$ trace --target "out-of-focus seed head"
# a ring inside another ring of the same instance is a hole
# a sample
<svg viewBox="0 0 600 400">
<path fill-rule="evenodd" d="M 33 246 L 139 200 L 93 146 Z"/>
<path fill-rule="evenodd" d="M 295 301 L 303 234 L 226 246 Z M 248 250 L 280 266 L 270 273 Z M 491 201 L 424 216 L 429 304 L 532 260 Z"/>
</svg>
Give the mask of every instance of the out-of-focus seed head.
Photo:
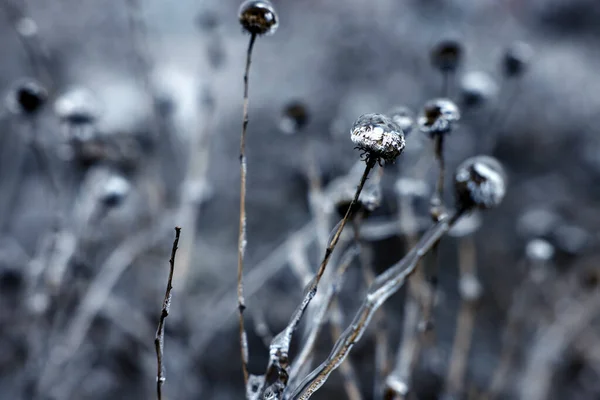
<svg viewBox="0 0 600 400">
<path fill-rule="evenodd" d="M 473 212 L 468 214 L 461 217 L 453 226 L 448 233 L 450 237 L 463 237 L 474 234 L 480 228 L 482 224 L 482 220 L 481 216 L 479 212 Z"/>
<path fill-rule="evenodd" d="M 483 293 L 483 288 L 479 280 L 475 275 L 471 274 L 467 274 L 460 277 L 459 282 L 459 292 L 462 298 L 466 301 L 476 301 L 481 298 L 481 296 Z"/>
<path fill-rule="evenodd" d="M 128 180 L 121 176 L 116 175 L 109 178 L 105 183 L 102 191 L 100 196 L 100 200 L 103 205 L 107 207 L 115 207 L 121 204 L 130 191 L 131 186 Z"/>
<path fill-rule="evenodd" d="M 45 88 L 38 82 L 34 80 L 28 79 L 16 83 L 6 99 L 8 108 L 13 112 L 19 114 L 32 115 L 41 110 L 48 98 L 48 94 Z"/>
<path fill-rule="evenodd" d="M 454 123 L 460 120 L 460 112 L 455 103 L 448 99 L 444 98 L 439 98 L 428 101 L 424 106 L 418 118 L 418 124 L 421 131 L 430 135 L 443 134 L 448 133 L 452 130 Z"/>
<path fill-rule="evenodd" d="M 17 21 L 15 27 L 17 32 L 22 36 L 28 38 L 35 36 L 38 32 L 38 27 L 34 20 L 30 18 L 24 17 Z"/>
<path fill-rule="evenodd" d="M 540 262 L 538 263 L 548 262 L 554 257 L 555 251 L 554 246 L 544 239 L 536 238 L 528 242 L 525 249 L 525 253 L 528 260 L 532 262 Z"/>
<path fill-rule="evenodd" d="M 465 74 L 461 81 L 461 95 L 463 104 L 468 107 L 475 107 L 483 105 L 487 101 L 497 95 L 498 91 L 498 86 L 490 76 L 483 72 L 475 71 Z"/>
<path fill-rule="evenodd" d="M 464 161 L 456 170 L 454 182 L 457 205 L 459 209 L 467 210 L 476 209 L 486 209 L 497 207 L 503 200 L 506 190 L 506 176 L 503 168 L 497 160 L 488 156 L 475 156 Z"/>
<path fill-rule="evenodd" d="M 414 114 L 409 108 L 402 106 L 397 106 L 392 109 L 387 114 L 392 120 L 395 123 L 399 126 L 405 136 L 408 136 L 412 131 L 414 127 Z"/>
<path fill-rule="evenodd" d="M 246 0 L 239 8 L 238 16 L 240 23 L 245 31 L 254 35 L 270 35 L 274 34 L 278 27 L 279 19 L 271 2 L 267 0 Z"/>
<path fill-rule="evenodd" d="M 99 115 L 99 105 L 94 94 L 87 89 L 83 88 L 74 88 L 61 95 L 56 101 L 54 105 L 55 112 L 62 121 L 74 125 L 80 125 L 93 124 Z"/>
<path fill-rule="evenodd" d="M 530 63 L 533 56 L 533 50 L 529 45 L 523 42 L 516 42 L 505 51 L 502 62 L 503 72 L 506 77 L 513 78 L 519 77 L 525 73 Z"/>
<path fill-rule="evenodd" d="M 384 160 L 386 162 L 393 162 L 402 152 L 405 146 L 404 135 L 400 127 L 389 118 L 381 114 L 372 113 L 360 116 L 353 125 L 351 132 L 351 139 L 358 149 L 362 150 L 366 154 L 367 158 L 373 157 Z"/>
<path fill-rule="evenodd" d="M 293 134 L 303 129 L 309 121 L 309 113 L 305 104 L 299 101 L 292 101 L 283 108 L 279 126 L 283 133 L 288 134 Z"/>
<path fill-rule="evenodd" d="M 457 40 L 451 39 L 445 39 L 433 47 L 431 54 L 431 62 L 433 66 L 443 72 L 448 72 L 455 71 L 459 66 L 462 56 L 463 51 L 462 46 Z"/>
</svg>

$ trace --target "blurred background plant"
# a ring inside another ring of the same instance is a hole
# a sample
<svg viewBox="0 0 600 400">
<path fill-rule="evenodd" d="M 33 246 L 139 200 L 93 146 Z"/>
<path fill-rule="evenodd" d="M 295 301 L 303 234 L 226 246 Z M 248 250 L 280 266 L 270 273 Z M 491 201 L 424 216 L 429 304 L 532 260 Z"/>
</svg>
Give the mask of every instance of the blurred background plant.
<svg viewBox="0 0 600 400">
<path fill-rule="evenodd" d="M 447 187 L 451 187 L 452 173 L 463 160 L 478 153 L 492 155 L 503 163 L 510 182 L 503 205 L 462 222 L 439 245 L 438 256 L 423 260 L 423 275 L 390 299 L 345 363 L 312 398 L 378 398 L 395 375 L 397 348 L 419 349 L 412 357 L 409 398 L 597 399 L 600 394 L 599 294 L 597 180 L 600 176 L 600 143 L 594 117 L 600 107 L 597 53 L 600 5 L 591 0 L 481 1 L 346 1 L 339 3 L 274 1 L 281 22 L 276 35 L 259 39 L 254 48 L 247 150 L 249 166 L 247 204 L 246 295 L 251 374 L 265 371 L 268 336 L 283 329 L 302 296 L 302 289 L 316 269 L 331 230 L 349 202 L 362 170 L 348 132 L 361 113 L 384 112 L 402 119 L 396 108 L 404 105 L 416 119 L 427 101 L 444 95 L 459 105 L 462 118 L 444 142 Z M 242 78 L 248 39 L 237 22 L 238 2 L 184 0 L 172 5 L 152 0 L 107 1 L 75 0 L 33 1 L 2 0 L 0 87 L 5 100 L 0 113 L 0 399 L 147 399 L 155 397 L 156 365 L 153 342 L 168 270 L 173 226 L 183 227 L 174 280 L 174 299 L 166 329 L 166 394 L 173 399 L 240 399 L 244 392 L 235 317 L 239 190 L 239 117 L 242 106 Z M 332 261 L 341 265 L 356 231 L 361 252 L 347 267 L 343 284 L 306 363 L 314 366 L 326 359 L 340 328 L 347 326 L 364 296 L 370 273 L 380 273 L 400 259 L 431 224 L 430 203 L 438 173 L 431 139 L 416 129 L 407 136 L 404 155 L 380 176 L 374 170 L 362 196 L 378 204 L 347 231 Z M 431 314 L 415 343 L 406 332 L 419 318 L 407 292 L 414 293 L 417 302 L 431 303 Z M 319 309 L 309 310 L 298 331 L 308 338 Z M 442 57 L 431 57 L 440 44 L 450 44 Z M 291 358 L 299 354 L 301 341 L 292 341 Z M 460 61 L 453 69 L 447 66 L 459 48 Z M 470 344 L 459 341 L 472 331 Z M 453 204 L 450 189 L 443 202 Z M 455 349 L 471 347 L 466 355 Z"/>
</svg>

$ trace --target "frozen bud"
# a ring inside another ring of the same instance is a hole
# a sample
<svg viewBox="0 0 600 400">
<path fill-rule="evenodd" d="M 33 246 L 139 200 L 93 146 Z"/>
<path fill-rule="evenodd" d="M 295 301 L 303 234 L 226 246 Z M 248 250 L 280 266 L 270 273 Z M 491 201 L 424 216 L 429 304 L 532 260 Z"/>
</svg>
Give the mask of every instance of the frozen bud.
<svg viewBox="0 0 600 400">
<path fill-rule="evenodd" d="M 274 34 L 278 27 L 278 17 L 271 2 L 267 0 L 248 0 L 241 4 L 238 13 L 239 21 L 245 31 L 253 35 L 270 35 Z"/>
<path fill-rule="evenodd" d="M 506 180 L 505 173 L 500 163 L 494 158 L 487 156 L 476 156 L 468 159 L 461 164 L 456 170 L 454 184 L 457 204 L 460 209 L 467 210 L 476 208 L 483 209 L 488 209 L 498 206 L 503 200 L 506 190 Z"/>
<path fill-rule="evenodd" d="M 387 162 L 393 162 L 402 152 L 405 146 L 404 135 L 400 127 L 389 118 L 381 114 L 365 114 L 359 117 L 354 124 L 351 131 L 351 139 L 358 149 L 366 153 L 368 157 L 374 157 L 377 159 L 382 159 Z"/>
<path fill-rule="evenodd" d="M 28 79 L 16 83 L 6 99 L 8 108 L 15 113 L 28 115 L 32 115 L 38 112 L 46 102 L 48 97 L 47 91 L 37 81 Z"/>
<path fill-rule="evenodd" d="M 101 194 L 100 199 L 103 205 L 107 207 L 115 207 L 121 204 L 130 191 L 131 186 L 128 180 L 121 176 L 116 175 L 110 177 L 106 182 L 104 186 Z"/>
<path fill-rule="evenodd" d="M 467 301 L 474 301 L 478 300 L 481 296 L 483 292 L 482 286 L 480 282 L 476 276 L 472 274 L 467 274 L 460 277 L 459 282 L 459 291 L 462 298 Z"/>
<path fill-rule="evenodd" d="M 526 244 L 525 252 L 527 259 L 533 262 L 546 262 L 550 261 L 553 257 L 555 253 L 555 249 L 548 241 L 541 239 L 533 239 Z"/>
<path fill-rule="evenodd" d="M 328 197 L 340 216 L 345 215 L 354 197 L 356 190 L 356 183 L 361 177 L 364 170 L 364 164 L 358 161 L 347 174 L 333 181 L 328 187 Z M 351 215 L 355 215 L 360 212 L 367 215 L 380 206 L 382 196 L 380 179 L 376 177 L 366 181 L 357 203 L 352 211 Z"/>
<path fill-rule="evenodd" d="M 299 131 L 306 126 L 309 120 L 309 114 L 305 105 L 299 101 L 292 101 L 283 108 L 279 126 L 283 133 L 288 134 L 293 134 Z"/>
<path fill-rule="evenodd" d="M 402 106 L 397 106 L 390 111 L 387 115 L 392 119 L 392 121 L 398 125 L 404 134 L 405 136 L 409 135 L 412 131 L 414 127 L 414 115 L 411 110 L 406 107 Z"/>
<path fill-rule="evenodd" d="M 461 93 L 462 101 L 465 106 L 472 107 L 480 106 L 488 100 L 496 96 L 498 92 L 498 87 L 489 75 L 483 72 L 476 71 L 465 74 L 461 81 Z"/>
<path fill-rule="evenodd" d="M 503 72 L 506 77 L 519 77 L 525 72 L 529 65 L 533 56 L 533 51 L 529 45 L 523 42 L 516 42 L 505 51 L 502 62 Z"/>
<path fill-rule="evenodd" d="M 419 127 L 421 131 L 430 135 L 443 134 L 448 133 L 452 130 L 454 123 L 460 119 L 460 112 L 455 103 L 448 99 L 442 98 L 429 100 L 424 106 L 418 119 Z"/>
<path fill-rule="evenodd" d="M 431 56 L 431 62 L 433 66 L 443 72 L 455 71 L 458 67 L 460 63 L 463 50 L 461 44 L 456 40 L 448 39 L 440 42 L 432 49 Z"/>
<path fill-rule="evenodd" d="M 84 88 L 75 88 L 60 96 L 56 101 L 54 105 L 55 112 L 60 119 L 74 125 L 82 125 L 94 123 L 99 114 L 99 106 L 95 96 L 92 92 Z"/>
</svg>

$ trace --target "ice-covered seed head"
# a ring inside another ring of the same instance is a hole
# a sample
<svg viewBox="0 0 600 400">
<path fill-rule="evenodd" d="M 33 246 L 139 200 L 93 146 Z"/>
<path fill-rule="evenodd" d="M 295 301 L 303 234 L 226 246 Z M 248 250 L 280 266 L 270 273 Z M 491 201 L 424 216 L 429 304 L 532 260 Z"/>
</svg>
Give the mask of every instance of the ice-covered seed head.
<svg viewBox="0 0 600 400">
<path fill-rule="evenodd" d="M 103 188 L 100 196 L 100 200 L 103 205 L 107 207 L 115 207 L 121 204 L 130 191 L 131 186 L 128 180 L 123 177 L 118 175 L 114 175 L 109 178 L 106 182 Z"/>
<path fill-rule="evenodd" d="M 94 123 L 99 114 L 99 106 L 95 96 L 92 92 L 85 88 L 77 87 L 66 92 L 57 99 L 54 105 L 54 109 L 59 118 L 64 121 L 74 125 L 82 125 Z"/>
<path fill-rule="evenodd" d="M 448 72 L 455 71 L 458 67 L 460 63 L 462 54 L 462 45 L 456 40 L 448 39 L 440 42 L 432 48 L 431 57 L 431 62 L 433 66 L 443 72 Z"/>
<path fill-rule="evenodd" d="M 238 12 L 238 16 L 240 23 L 245 31 L 254 35 L 272 35 L 277 30 L 279 21 L 274 8 L 271 2 L 267 0 L 248 0 L 241 4 Z"/>
<path fill-rule="evenodd" d="M 414 127 L 414 115 L 412 111 L 408 108 L 403 106 L 396 106 L 386 114 L 391 118 L 391 120 L 399 126 L 405 136 L 408 136 L 412 131 Z"/>
<path fill-rule="evenodd" d="M 461 95 L 463 104 L 468 107 L 476 107 L 481 105 L 491 98 L 495 97 L 498 91 L 498 87 L 492 78 L 484 72 L 474 71 L 475 72 L 470 72 L 464 75 L 461 81 Z"/>
<path fill-rule="evenodd" d="M 421 131 L 431 135 L 448 133 L 452 130 L 453 124 L 460 119 L 460 112 L 455 103 L 448 99 L 444 98 L 429 100 L 424 106 L 418 118 L 418 124 Z"/>
<path fill-rule="evenodd" d="M 382 159 L 387 162 L 393 162 L 402 152 L 405 146 L 404 135 L 400 127 L 389 118 L 381 114 L 372 113 L 370 114 L 364 114 L 357 119 L 352 128 L 351 133 L 351 140 L 358 148 L 366 153 L 368 157 L 374 157 L 377 159 Z"/>
<path fill-rule="evenodd" d="M 41 84 L 34 80 L 24 80 L 17 83 L 11 91 L 6 101 L 10 110 L 16 113 L 30 115 L 37 113 L 47 101 L 48 95 L 47 91 Z"/>
<path fill-rule="evenodd" d="M 504 76 L 511 78 L 521 76 L 527 69 L 533 56 L 533 51 L 529 45 L 523 42 L 516 42 L 507 49 L 503 56 L 502 64 Z"/>
<path fill-rule="evenodd" d="M 293 134 L 305 127 L 309 120 L 309 114 L 305 105 L 299 101 L 292 101 L 283 108 L 280 123 L 280 128 L 284 134 Z"/>
<path fill-rule="evenodd" d="M 457 205 L 460 209 L 467 210 L 476 208 L 481 209 L 486 209 L 497 207 L 503 200 L 506 190 L 506 177 L 502 165 L 495 159 L 488 156 L 475 156 L 466 160 L 457 168 L 454 179 L 454 183 Z"/>
</svg>

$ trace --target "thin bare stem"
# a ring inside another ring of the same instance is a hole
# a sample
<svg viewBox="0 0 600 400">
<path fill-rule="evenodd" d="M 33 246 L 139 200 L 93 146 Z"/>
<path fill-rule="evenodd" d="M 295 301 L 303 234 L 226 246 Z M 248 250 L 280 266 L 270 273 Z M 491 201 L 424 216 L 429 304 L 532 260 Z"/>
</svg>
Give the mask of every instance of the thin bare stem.
<svg viewBox="0 0 600 400">
<path fill-rule="evenodd" d="M 451 396 L 459 396 L 463 393 L 465 376 L 476 314 L 476 310 L 477 300 L 479 295 L 478 288 L 474 286 L 479 284 L 476 277 L 476 251 L 473 237 L 469 236 L 461 239 L 459 246 L 459 263 L 461 287 L 460 289 L 462 300 L 457 319 L 457 325 L 451 354 L 450 363 L 446 379 L 446 393 Z M 468 286 L 470 280 L 473 285 L 470 289 Z"/>
<path fill-rule="evenodd" d="M 175 227 L 175 237 L 169 262 L 170 267 L 166 290 L 159 321 L 154 341 L 157 359 L 157 380 L 156 384 L 157 394 L 157 399 L 162 400 L 162 387 L 166 379 L 164 366 L 163 362 L 164 348 L 165 322 L 166 318 L 169 314 L 172 296 L 171 292 L 173 288 L 172 285 L 173 276 L 175 268 L 175 258 L 178 247 L 181 229 L 180 227 Z"/>
<path fill-rule="evenodd" d="M 463 212 L 457 212 L 453 217 L 443 217 L 425 233 L 416 246 L 399 262 L 377 277 L 369 289 L 363 303 L 357 312 L 351 324 L 339 338 L 328 358 L 317 368 L 292 392 L 290 399 L 297 400 L 305 400 L 311 397 L 326 381 L 333 370 L 337 369 L 347 356 L 356 342 L 360 340 L 375 313 L 387 299 L 399 290 L 404 284 L 407 278 L 414 272 L 418 262 L 449 230 Z"/>
<path fill-rule="evenodd" d="M 248 83 L 252 51 L 256 38 L 256 34 L 252 34 L 248 45 L 244 78 L 243 117 L 242 130 L 240 144 L 240 207 L 239 222 L 238 251 L 237 296 L 239 319 L 239 336 L 241 352 L 241 359 L 245 385 L 247 385 L 249 376 L 248 369 L 248 362 L 249 354 L 246 331 L 244 325 L 244 320 L 243 313 L 246 307 L 243 290 L 243 264 L 246 245 L 246 184 L 247 164 L 245 152 L 246 137 L 248 122 L 248 104 L 249 100 L 248 95 Z"/>
<path fill-rule="evenodd" d="M 328 244 L 324 257 L 316 274 L 305 290 L 302 302 L 294 312 L 288 324 L 285 329 L 275 336 L 270 347 L 270 358 L 266 375 L 267 377 L 274 373 L 278 375 L 277 382 L 274 384 L 277 391 L 282 391 L 287 387 L 289 364 L 289 349 L 293 335 L 299 324 L 307 308 L 316 294 L 321 279 L 325 271 L 332 254 L 340 238 L 344 228 L 353 211 L 368 177 L 370 171 L 375 165 L 377 161 L 375 158 L 368 158 L 365 169 L 355 193 L 354 197 L 350 204 L 344 217 L 336 227 Z"/>
</svg>

